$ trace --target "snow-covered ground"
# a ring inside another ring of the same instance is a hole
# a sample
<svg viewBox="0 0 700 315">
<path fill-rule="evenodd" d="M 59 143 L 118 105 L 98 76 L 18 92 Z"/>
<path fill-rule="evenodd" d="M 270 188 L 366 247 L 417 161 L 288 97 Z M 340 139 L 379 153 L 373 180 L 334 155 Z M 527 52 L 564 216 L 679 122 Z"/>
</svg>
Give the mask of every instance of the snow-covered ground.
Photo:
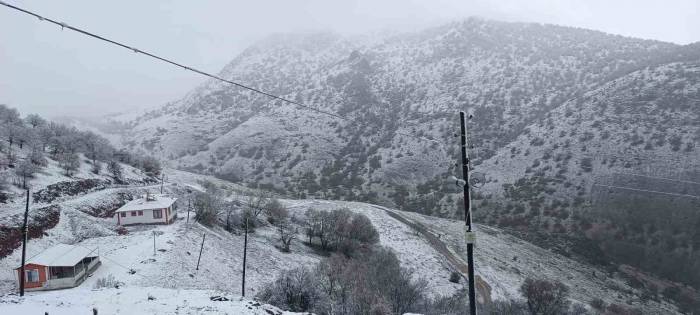
<svg viewBox="0 0 700 315">
<path fill-rule="evenodd" d="M 154 287 L 143 287 L 124 289 L 91 289 L 82 287 L 74 289 L 46 292 L 29 292 L 23 299 L 17 296 L 3 297 L 0 301 L 0 313 L 5 314 L 40 314 L 47 313 L 53 315 L 91 314 L 93 309 L 97 309 L 99 314 L 121 314 L 125 315 L 144 314 L 228 314 L 273 315 L 294 314 L 299 313 L 284 312 L 275 307 L 237 296 L 233 296 L 213 290 L 185 290 Z M 223 297 L 223 301 L 216 301 L 217 297 Z"/>
<path fill-rule="evenodd" d="M 126 235 L 117 234 L 114 218 L 98 218 L 79 210 L 107 202 L 120 192 L 129 191 L 136 193 L 148 188 L 159 189 L 159 184 L 148 187 L 111 188 L 62 199 L 60 220 L 56 226 L 46 231 L 44 237 L 30 240 L 27 251 L 29 258 L 56 243 L 66 243 L 99 248 L 102 264 L 95 273 L 77 288 L 48 292 L 34 292 L 22 301 L 10 293 L 16 292 L 15 276 L 12 269 L 20 263 L 20 249 L 0 260 L 0 295 L 0 314 L 13 314 L 19 311 L 56 310 L 50 314 L 66 314 L 97 306 L 108 313 L 127 314 L 136 307 L 144 313 L 178 313 L 185 314 L 201 312 L 239 314 L 258 314 L 256 308 L 248 309 L 247 302 L 219 302 L 207 301 L 213 290 L 237 296 L 241 293 L 243 235 L 232 234 L 220 228 L 208 228 L 194 222 L 193 216 L 186 223 L 186 207 L 180 207 L 177 221 L 170 225 L 129 227 Z M 480 226 L 476 255 L 476 271 L 488 285 L 491 300 L 519 298 L 518 289 L 525 277 L 542 277 L 562 281 L 570 287 L 574 299 L 585 304 L 597 297 L 609 302 L 637 304 L 639 293 L 622 282 L 607 277 L 604 271 L 548 251 L 511 236 L 495 228 Z M 458 284 L 448 281 L 453 267 L 444 254 L 435 249 L 425 236 L 390 213 L 424 226 L 459 257 L 465 258 L 462 222 L 419 215 L 363 203 L 319 200 L 281 200 L 295 218 L 303 219 L 308 208 L 332 210 L 344 208 L 367 215 L 379 232 L 381 244 L 394 250 L 403 266 L 413 270 L 416 279 L 427 280 L 427 294 L 432 297 L 451 295 L 464 287 L 464 281 Z M 246 295 L 251 297 L 263 290 L 281 271 L 303 266 L 311 267 L 324 257 L 301 242 L 304 237 L 301 231 L 288 254 L 279 250 L 276 230 L 270 226 L 262 226 L 249 236 L 246 278 Z M 185 172 L 169 171 L 165 191 L 181 195 L 186 187 L 201 189 L 201 182 L 206 179 L 222 187 L 230 183 Z M 122 283 L 119 289 L 94 289 L 97 280 L 110 277 Z M 675 311 L 670 305 L 650 302 L 643 308 L 667 314 Z M 206 235 L 199 269 L 195 269 L 203 236 Z M 157 299 L 147 300 L 149 292 Z"/>
</svg>

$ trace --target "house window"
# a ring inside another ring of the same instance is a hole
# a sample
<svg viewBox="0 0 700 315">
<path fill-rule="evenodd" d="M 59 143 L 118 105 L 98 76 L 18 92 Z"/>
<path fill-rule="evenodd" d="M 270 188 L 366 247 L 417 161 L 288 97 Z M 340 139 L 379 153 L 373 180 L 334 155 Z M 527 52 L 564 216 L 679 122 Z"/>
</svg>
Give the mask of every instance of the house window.
<svg viewBox="0 0 700 315">
<path fill-rule="evenodd" d="M 126 212 L 122 212 L 121 215 L 121 217 L 126 217 Z"/>
<path fill-rule="evenodd" d="M 143 216 L 143 211 L 139 210 L 138 212 L 138 216 Z"/>
<path fill-rule="evenodd" d="M 156 209 L 158 210 L 153 210 L 153 218 L 156 219 L 162 218 L 162 210 L 160 209 Z"/>
<path fill-rule="evenodd" d="M 38 282 L 39 280 L 39 275 L 38 270 L 34 269 L 30 269 L 32 270 L 27 270 L 25 271 L 26 275 L 26 281 L 29 282 Z"/>
<path fill-rule="evenodd" d="M 136 216 L 136 211 L 131 211 L 131 216 Z"/>
</svg>

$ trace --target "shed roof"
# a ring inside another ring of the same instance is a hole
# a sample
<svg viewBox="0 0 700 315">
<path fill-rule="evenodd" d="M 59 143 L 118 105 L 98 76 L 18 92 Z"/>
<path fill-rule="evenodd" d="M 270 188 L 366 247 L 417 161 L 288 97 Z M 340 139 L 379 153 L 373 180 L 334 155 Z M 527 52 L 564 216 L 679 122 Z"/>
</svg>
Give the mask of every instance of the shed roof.
<svg viewBox="0 0 700 315">
<path fill-rule="evenodd" d="M 155 200 L 148 200 L 144 197 L 145 198 L 140 198 L 130 201 L 115 211 L 118 212 L 123 212 L 140 210 L 159 209 L 170 207 L 177 199 L 164 196 L 165 195 L 151 195 Z"/>
<path fill-rule="evenodd" d="M 45 266 L 74 266 L 86 257 L 94 257 L 98 256 L 97 252 L 97 248 L 89 248 L 65 244 L 57 244 L 30 258 L 26 263 L 29 264 L 35 264 Z"/>
</svg>

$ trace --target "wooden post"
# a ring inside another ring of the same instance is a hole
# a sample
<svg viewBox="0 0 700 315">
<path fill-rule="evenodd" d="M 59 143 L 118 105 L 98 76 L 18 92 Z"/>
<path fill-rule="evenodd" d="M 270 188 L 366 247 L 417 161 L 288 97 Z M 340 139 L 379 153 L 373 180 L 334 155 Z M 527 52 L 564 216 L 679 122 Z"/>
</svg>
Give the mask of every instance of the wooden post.
<svg viewBox="0 0 700 315">
<path fill-rule="evenodd" d="M 188 201 L 187 214 L 187 219 L 186 223 L 188 224 L 189 223 L 190 211 L 190 202 L 191 198 L 188 197 Z"/>
<path fill-rule="evenodd" d="M 204 232 L 201 246 L 198 260 L 196 269 L 197 271 L 200 263 L 204 243 L 206 235 Z"/>
<path fill-rule="evenodd" d="M 24 296 L 25 286 L 25 271 L 26 255 L 26 251 L 28 228 L 28 217 L 30 197 L 30 191 L 28 187 L 25 194 L 27 194 L 26 201 L 26 205 L 23 224 L 22 231 L 22 237 L 23 235 L 22 242 L 23 242 L 22 249 L 21 261 L 20 274 L 19 276 L 20 280 L 20 296 Z"/>
<path fill-rule="evenodd" d="M 246 270 L 246 266 L 247 250 L 248 222 L 248 218 L 246 215 L 245 228 L 244 247 L 243 260 L 242 281 L 242 296 L 245 297 L 245 290 Z"/>
</svg>

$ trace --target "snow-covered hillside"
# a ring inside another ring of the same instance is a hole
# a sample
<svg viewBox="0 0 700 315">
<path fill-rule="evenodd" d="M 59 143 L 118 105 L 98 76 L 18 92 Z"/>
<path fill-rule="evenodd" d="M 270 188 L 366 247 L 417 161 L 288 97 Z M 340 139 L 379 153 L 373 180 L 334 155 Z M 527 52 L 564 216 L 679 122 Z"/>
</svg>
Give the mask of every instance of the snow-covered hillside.
<svg viewBox="0 0 700 315">
<path fill-rule="evenodd" d="M 86 312 L 95 307 L 102 311 L 127 314 L 135 309 L 147 314 L 178 313 L 212 313 L 259 314 L 269 307 L 245 300 L 240 301 L 243 236 L 230 233 L 220 228 L 208 228 L 196 223 L 192 213 L 188 224 L 186 209 L 187 190 L 199 190 L 206 179 L 225 190 L 236 191 L 230 198 L 246 198 L 239 186 L 209 177 L 166 169 L 165 192 L 180 197 L 177 221 L 171 225 L 129 227 L 126 235 L 118 234 L 114 218 L 94 216 L 88 209 L 102 205 L 105 200 L 118 199 L 119 194 L 141 194 L 145 189 L 158 190 L 160 185 L 107 188 L 74 196 L 67 196 L 54 203 L 60 206 L 60 220 L 39 238 L 31 239 L 28 244 L 29 258 L 55 243 L 66 243 L 99 248 L 102 264 L 93 275 L 77 288 L 51 292 L 31 292 L 23 300 L 10 293 L 16 291 L 14 275 L 10 270 L 19 264 L 20 251 L 16 250 L 0 261 L 0 288 L 5 294 L 0 299 L 0 313 L 23 311 L 47 311 L 51 314 Z M 608 277 L 604 271 L 553 253 L 513 237 L 496 228 L 478 226 L 479 240 L 476 261 L 480 301 L 518 298 L 517 288 L 525 277 L 536 276 L 559 280 L 573 288 L 573 299 L 585 304 L 597 297 L 610 302 L 638 306 L 655 313 L 674 313 L 674 307 L 666 303 L 640 302 L 640 292 L 618 279 Z M 392 249 L 405 267 L 414 270 L 414 277 L 427 280 L 427 293 L 433 297 L 451 295 L 464 287 L 464 281 L 458 284 L 449 281 L 450 274 L 464 264 L 465 250 L 462 244 L 463 222 L 423 216 L 363 203 L 320 200 L 283 200 L 291 215 L 302 221 L 308 208 L 333 210 L 343 208 L 367 215 L 379 233 L 380 244 Z M 324 257 L 300 241 L 293 242 L 290 253 L 280 252 L 275 227 L 261 226 L 249 237 L 246 296 L 255 296 L 282 271 L 301 266 L 311 266 Z M 96 288 L 98 280 L 111 278 L 121 283 L 118 289 Z M 201 244 L 206 233 L 199 270 L 195 269 Z M 231 301 L 206 301 L 213 296 L 224 296 Z"/>
<path fill-rule="evenodd" d="M 527 23 L 506 23 L 475 18 L 414 33 L 373 37 L 345 37 L 329 33 L 274 36 L 251 47 L 232 60 L 220 73 L 222 77 L 239 82 L 350 118 L 346 121 L 299 108 L 217 81 L 209 81 L 183 97 L 132 121 L 124 139 L 124 146 L 147 151 L 172 161 L 172 166 L 219 176 L 300 196 L 366 201 L 444 216 L 453 215 L 456 209 L 442 181 L 452 173 L 451 165 L 458 153 L 453 133 L 459 130 L 457 112 L 466 109 L 476 116 L 470 123 L 471 139 L 475 147 L 473 158 L 475 165 L 484 162 L 525 132 L 527 127 L 562 105 L 580 102 L 584 94 L 638 69 L 688 58 L 692 53 L 684 47 L 668 43 L 615 36 L 588 30 Z M 439 143 L 422 140 L 418 137 L 437 139 Z M 436 199 L 433 190 L 439 190 L 442 196 Z"/>
<path fill-rule="evenodd" d="M 464 109 L 475 116 L 469 123 L 472 169 L 485 175 L 489 182 L 474 194 L 477 204 L 475 218 L 562 253 L 600 264 L 628 265 L 698 289 L 700 263 L 696 258 L 700 240 L 700 215 L 697 211 L 700 185 L 700 162 L 698 44 L 684 45 L 623 37 L 588 30 L 547 25 L 470 19 L 413 33 L 372 37 L 345 37 L 329 33 L 274 36 L 248 48 L 221 71 L 220 76 L 349 118 L 339 119 L 303 109 L 216 81 L 209 81 L 179 99 L 131 121 L 122 145 L 147 151 L 170 160 L 174 167 L 217 176 L 289 196 L 361 201 L 442 217 L 459 217 L 460 193 L 445 179 L 458 174 L 457 112 Z M 663 295 L 655 284 L 644 284 L 652 296 Z"/>
</svg>

